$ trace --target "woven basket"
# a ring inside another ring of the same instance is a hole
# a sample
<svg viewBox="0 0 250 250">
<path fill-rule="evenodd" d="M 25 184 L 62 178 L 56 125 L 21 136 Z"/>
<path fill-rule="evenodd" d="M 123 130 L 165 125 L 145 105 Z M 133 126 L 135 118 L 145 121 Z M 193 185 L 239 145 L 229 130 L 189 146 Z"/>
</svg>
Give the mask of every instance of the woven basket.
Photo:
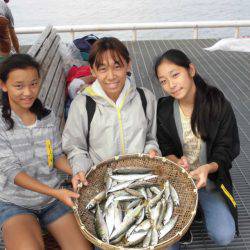
<svg viewBox="0 0 250 250">
<path fill-rule="evenodd" d="M 89 184 L 87 187 L 79 187 L 78 192 L 80 194 L 80 198 L 75 201 L 74 213 L 80 227 L 80 229 L 84 236 L 96 246 L 106 250 L 137 249 L 142 249 L 146 250 L 159 249 L 172 245 L 179 240 L 185 234 L 192 222 L 196 212 L 198 200 L 197 188 L 196 187 L 193 180 L 183 168 L 178 166 L 165 158 L 161 157 L 149 158 L 149 155 L 139 154 L 118 156 L 103 162 L 91 168 L 87 176 Z M 169 180 L 176 190 L 179 196 L 180 206 L 174 208 L 173 216 L 179 215 L 177 222 L 172 230 L 163 238 L 159 242 L 154 248 L 152 247 L 144 248 L 140 245 L 133 247 L 126 248 L 121 245 L 111 245 L 103 242 L 97 238 L 94 225 L 94 215 L 85 208 L 89 201 L 97 194 L 105 188 L 104 180 L 104 176 L 108 167 L 117 168 L 129 167 L 130 166 L 139 168 L 142 167 L 148 167 L 154 170 L 154 173 L 167 180 Z"/>
</svg>

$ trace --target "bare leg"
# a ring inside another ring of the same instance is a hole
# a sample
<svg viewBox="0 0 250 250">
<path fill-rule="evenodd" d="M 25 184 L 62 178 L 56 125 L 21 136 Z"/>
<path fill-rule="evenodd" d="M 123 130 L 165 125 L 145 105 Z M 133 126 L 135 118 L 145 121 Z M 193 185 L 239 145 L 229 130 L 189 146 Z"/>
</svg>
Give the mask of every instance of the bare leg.
<svg viewBox="0 0 250 250">
<path fill-rule="evenodd" d="M 91 243 L 87 240 L 84 237 L 80 231 L 79 227 L 73 214 L 72 213 L 68 213 L 61 217 L 55 221 L 48 225 L 47 229 L 53 236 L 57 241 L 62 249 L 63 250 L 92 250 L 93 248 Z"/>
<path fill-rule="evenodd" d="M 3 226 L 3 238 L 5 245 L 6 249 L 11 250 L 43 250 L 44 248 L 44 243 L 42 238 L 41 229 L 39 224 L 36 218 L 32 215 L 25 214 L 23 215 L 17 215 L 13 217 L 12 217 L 5 222 Z"/>
</svg>

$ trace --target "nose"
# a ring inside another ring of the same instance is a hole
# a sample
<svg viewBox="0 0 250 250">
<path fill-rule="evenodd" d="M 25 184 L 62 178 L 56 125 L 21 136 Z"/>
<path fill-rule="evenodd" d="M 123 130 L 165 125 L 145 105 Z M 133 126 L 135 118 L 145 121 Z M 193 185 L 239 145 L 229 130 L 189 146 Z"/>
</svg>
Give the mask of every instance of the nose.
<svg viewBox="0 0 250 250">
<path fill-rule="evenodd" d="M 112 79 L 111 80 L 113 79 L 115 75 L 113 70 L 111 69 L 108 70 L 108 76 L 107 74 L 108 79 Z"/>
<path fill-rule="evenodd" d="M 25 87 L 23 90 L 23 95 L 28 96 L 30 96 L 32 92 L 30 88 L 29 87 Z"/>
<path fill-rule="evenodd" d="M 170 79 L 169 81 L 169 85 L 171 89 L 174 89 L 176 86 L 176 81 L 175 83 L 174 79 Z"/>
</svg>

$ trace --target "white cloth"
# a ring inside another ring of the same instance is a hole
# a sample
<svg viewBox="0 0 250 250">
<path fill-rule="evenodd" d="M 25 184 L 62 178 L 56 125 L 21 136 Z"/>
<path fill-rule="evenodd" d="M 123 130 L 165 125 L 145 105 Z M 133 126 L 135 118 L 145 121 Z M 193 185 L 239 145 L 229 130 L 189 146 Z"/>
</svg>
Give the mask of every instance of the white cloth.
<svg viewBox="0 0 250 250">
<path fill-rule="evenodd" d="M 227 39 L 223 39 L 217 42 L 212 46 L 204 49 L 210 51 L 220 50 L 227 51 L 233 51 L 246 52 L 250 52 L 250 38 L 225 38 Z"/>
</svg>

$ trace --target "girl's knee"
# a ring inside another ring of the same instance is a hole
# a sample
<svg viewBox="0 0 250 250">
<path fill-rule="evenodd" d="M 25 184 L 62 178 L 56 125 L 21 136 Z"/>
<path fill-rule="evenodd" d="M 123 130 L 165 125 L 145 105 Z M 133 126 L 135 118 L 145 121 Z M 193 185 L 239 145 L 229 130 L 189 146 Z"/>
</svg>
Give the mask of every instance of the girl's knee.
<svg viewBox="0 0 250 250">
<path fill-rule="evenodd" d="M 210 232 L 210 236 L 215 243 L 220 246 L 226 246 L 230 244 L 233 240 L 235 235 L 235 229 L 231 228 L 230 230 L 229 228 L 225 230 L 216 230 L 215 232 L 211 233 Z"/>
</svg>

